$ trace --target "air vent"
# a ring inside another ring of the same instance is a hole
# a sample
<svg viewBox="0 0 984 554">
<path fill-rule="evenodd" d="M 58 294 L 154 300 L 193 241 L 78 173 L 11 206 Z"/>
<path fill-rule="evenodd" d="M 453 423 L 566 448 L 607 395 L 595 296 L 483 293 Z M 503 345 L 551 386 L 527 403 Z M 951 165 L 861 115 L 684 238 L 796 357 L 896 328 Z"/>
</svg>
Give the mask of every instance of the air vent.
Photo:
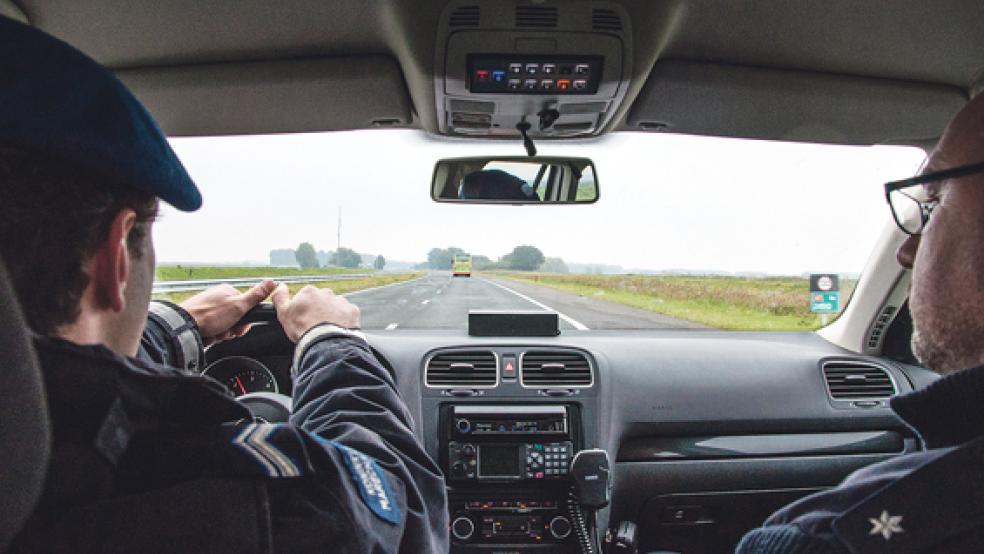
<svg viewBox="0 0 984 554">
<path fill-rule="evenodd" d="M 521 357 L 521 382 L 524 387 L 589 387 L 593 384 L 591 365 L 583 354 L 576 352 L 554 351 L 528 351 Z"/>
<path fill-rule="evenodd" d="M 478 27 L 480 23 L 480 10 L 479 6 L 462 6 L 453 11 L 450 16 L 449 26 L 453 28 L 468 27 Z"/>
<path fill-rule="evenodd" d="M 868 348 L 873 349 L 877 349 L 879 346 L 884 332 L 890 323 L 897 307 L 891 306 L 886 306 L 878 317 L 870 332 L 867 344 Z"/>
<path fill-rule="evenodd" d="M 883 398 L 887 398 L 898 392 L 887 370 L 878 366 L 861 362 L 845 361 L 843 362 L 828 362 L 823 364 L 823 371 L 830 396 L 835 400 L 849 400 Z"/>
<path fill-rule="evenodd" d="M 553 28 L 557 26 L 558 12 L 556 7 L 544 6 L 516 6 L 516 26 L 526 28 Z"/>
<path fill-rule="evenodd" d="M 430 387 L 441 388 L 456 388 L 473 387 L 488 388 L 495 387 L 498 381 L 497 358 L 494 353 L 487 351 L 456 351 L 437 354 L 430 358 L 426 366 L 425 375 L 425 384 Z"/>
<path fill-rule="evenodd" d="M 600 32 L 622 32 L 622 25 L 620 17 L 615 11 L 606 9 L 594 9 L 592 15 L 592 30 Z"/>
</svg>

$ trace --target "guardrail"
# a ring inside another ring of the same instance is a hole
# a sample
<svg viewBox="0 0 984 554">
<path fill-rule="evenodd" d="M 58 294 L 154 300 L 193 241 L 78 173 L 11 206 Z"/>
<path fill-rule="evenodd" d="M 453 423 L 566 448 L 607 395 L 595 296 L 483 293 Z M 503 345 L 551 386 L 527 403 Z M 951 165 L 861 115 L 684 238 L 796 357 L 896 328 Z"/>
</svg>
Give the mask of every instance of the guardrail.
<svg viewBox="0 0 984 554">
<path fill-rule="evenodd" d="M 217 279 L 212 279 L 154 282 L 153 287 L 153 294 L 204 290 L 209 287 L 220 284 L 228 284 L 238 287 L 252 286 L 261 282 L 266 279 L 271 279 L 279 283 L 297 283 L 320 282 L 363 278 L 384 275 L 383 271 L 374 273 L 319 275 L 301 275 L 281 276 Z"/>
</svg>

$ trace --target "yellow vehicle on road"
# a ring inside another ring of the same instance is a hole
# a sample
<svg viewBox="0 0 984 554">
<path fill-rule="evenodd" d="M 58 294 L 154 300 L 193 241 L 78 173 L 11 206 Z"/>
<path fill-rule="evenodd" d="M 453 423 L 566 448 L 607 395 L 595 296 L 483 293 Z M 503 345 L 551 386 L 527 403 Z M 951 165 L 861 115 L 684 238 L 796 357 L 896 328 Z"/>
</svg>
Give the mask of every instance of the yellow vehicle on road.
<svg viewBox="0 0 984 554">
<path fill-rule="evenodd" d="M 454 277 L 460 276 L 469 277 L 471 276 L 472 268 L 472 257 L 469 255 L 455 255 L 454 257 L 452 273 Z"/>
</svg>

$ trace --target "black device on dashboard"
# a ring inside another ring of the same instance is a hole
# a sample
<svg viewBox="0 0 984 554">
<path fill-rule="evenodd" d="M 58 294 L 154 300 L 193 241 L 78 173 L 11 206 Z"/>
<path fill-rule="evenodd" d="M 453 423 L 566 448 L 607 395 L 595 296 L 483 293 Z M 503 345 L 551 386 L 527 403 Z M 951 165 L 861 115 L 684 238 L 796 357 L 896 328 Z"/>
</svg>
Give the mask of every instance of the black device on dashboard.
<svg viewBox="0 0 984 554">
<path fill-rule="evenodd" d="M 568 501 L 571 479 L 569 469 L 581 443 L 578 405 L 571 404 L 515 405 L 511 404 L 470 403 L 442 405 L 440 417 L 440 443 L 442 464 L 450 486 L 451 532 L 452 543 L 462 548 L 498 545 L 552 545 L 558 549 L 551 552 L 570 552 L 576 542 Z"/>
<path fill-rule="evenodd" d="M 469 336 L 496 337 L 552 337 L 560 334 L 558 313 L 544 310 L 522 311 L 509 310 L 505 311 L 497 310 L 469 310 L 468 331 Z"/>
<path fill-rule="evenodd" d="M 451 405 L 445 411 L 444 438 L 447 476 L 454 481 L 491 481 L 495 482 L 555 480 L 566 479 L 575 450 L 568 406 L 562 405 L 524 406 L 500 405 Z"/>
</svg>

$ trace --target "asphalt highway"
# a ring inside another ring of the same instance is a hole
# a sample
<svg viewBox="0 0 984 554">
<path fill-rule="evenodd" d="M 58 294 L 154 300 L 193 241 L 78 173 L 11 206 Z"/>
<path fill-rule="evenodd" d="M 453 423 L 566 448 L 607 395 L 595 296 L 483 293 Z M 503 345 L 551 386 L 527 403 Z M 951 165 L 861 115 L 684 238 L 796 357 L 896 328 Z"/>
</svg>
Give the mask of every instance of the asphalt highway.
<svg viewBox="0 0 984 554">
<path fill-rule="evenodd" d="M 434 272 L 418 279 L 347 294 L 346 297 L 361 309 L 363 328 L 375 330 L 467 328 L 468 311 L 475 309 L 508 310 L 526 310 L 547 309 L 560 313 L 562 331 L 605 329 L 701 328 L 705 326 L 590 297 L 584 297 L 536 285 L 509 280 L 480 277 L 452 277 L 450 273 Z"/>
</svg>

